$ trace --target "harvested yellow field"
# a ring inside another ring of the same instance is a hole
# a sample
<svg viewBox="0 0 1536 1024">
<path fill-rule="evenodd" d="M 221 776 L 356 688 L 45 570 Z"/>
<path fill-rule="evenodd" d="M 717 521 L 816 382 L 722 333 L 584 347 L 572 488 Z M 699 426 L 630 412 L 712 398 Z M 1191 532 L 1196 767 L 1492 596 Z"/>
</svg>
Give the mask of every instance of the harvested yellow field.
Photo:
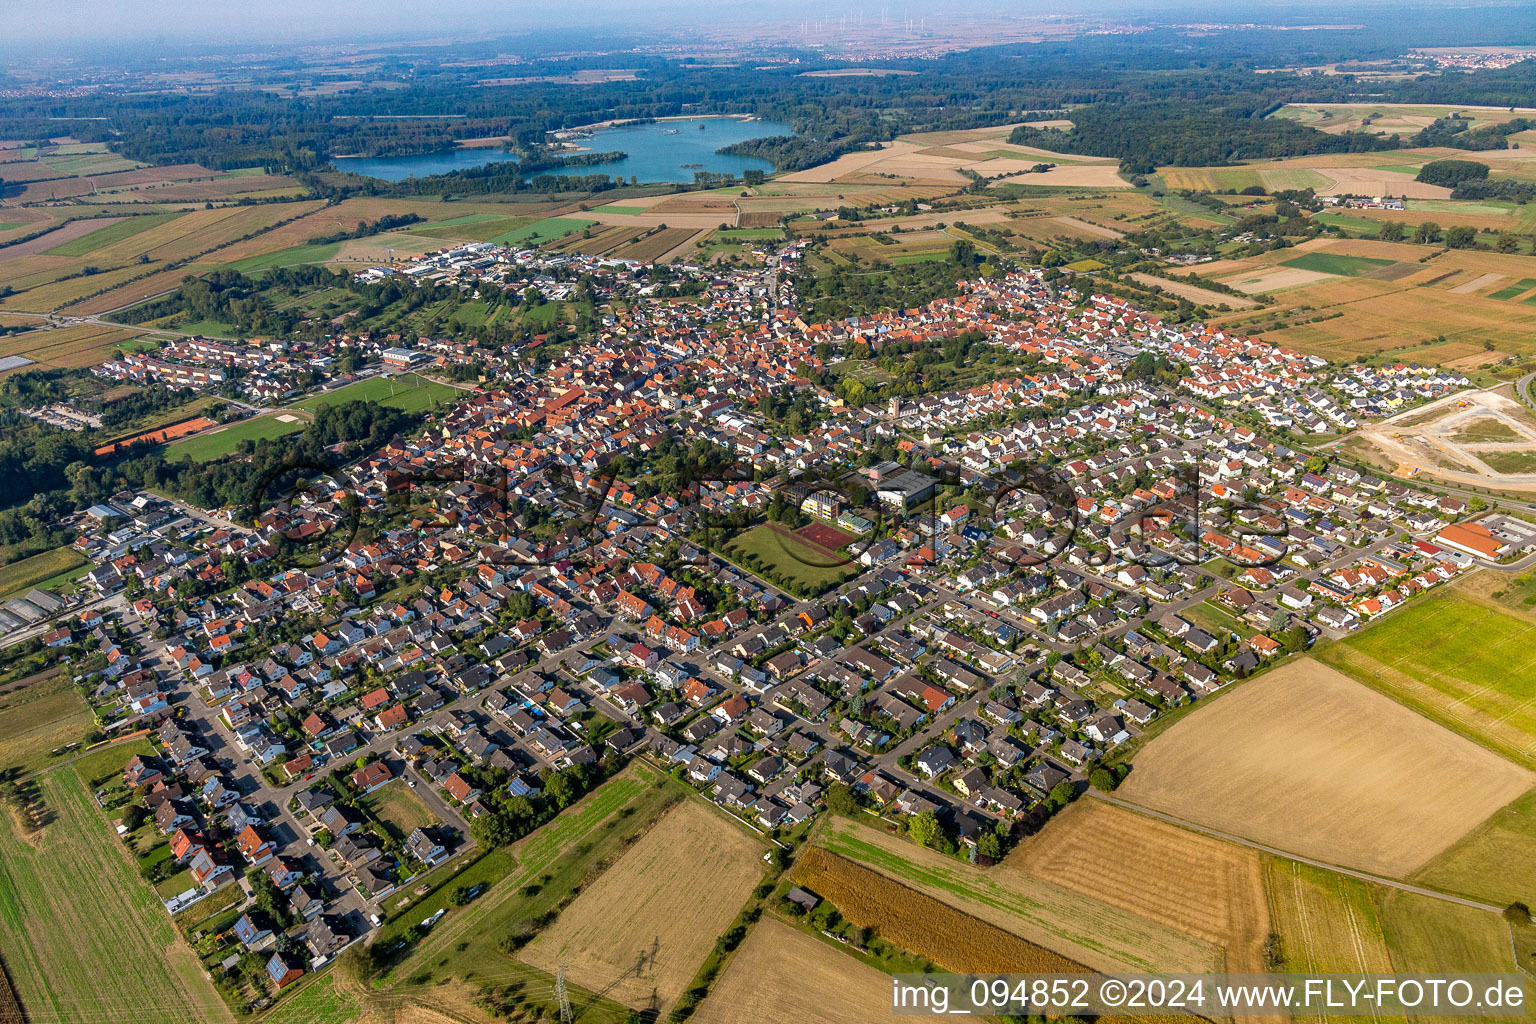
<svg viewBox="0 0 1536 1024">
<path fill-rule="evenodd" d="M 848 922 L 870 929 L 888 941 L 956 972 L 1048 972 L 1075 973 L 1087 970 L 1082 965 L 959 910 L 870 869 L 817 847 L 803 853 L 792 871 L 795 882 L 832 903 Z"/>
<path fill-rule="evenodd" d="M 189 274 L 196 274 L 206 268 L 196 265 L 187 265 L 131 281 L 111 290 L 65 307 L 64 313 L 71 315 L 92 315 L 120 309 L 173 290 L 180 286 L 182 279 Z"/>
<path fill-rule="evenodd" d="M 783 922 L 768 917 L 757 924 L 733 958 L 727 970 L 695 1015 L 707 1024 L 802 1024 L 811 1020 L 833 1024 L 865 1024 L 891 1015 L 890 979 L 884 973 Z"/>
<path fill-rule="evenodd" d="M 137 330 L 94 324 L 77 324 L 71 326 L 37 330 L 8 336 L 0 340 L 0 356 L 22 356 L 46 367 L 62 368 L 88 366 L 106 359 L 116 345 L 141 336 Z"/>
<path fill-rule="evenodd" d="M 1298 287 L 1332 279 L 1332 275 L 1300 268 L 1282 268 L 1262 269 L 1255 273 L 1244 273 L 1222 280 L 1224 284 L 1249 294 L 1258 294 Z"/>
<path fill-rule="evenodd" d="M 818 839 L 818 845 L 983 921 L 1097 970 L 1139 972 L 1200 972 L 1219 969 L 1224 955 L 1219 945 L 1177 930 L 1148 917 L 1129 912 L 1105 898 L 1105 893 L 1064 886 L 1036 871 L 1037 855 L 1026 850 L 984 870 L 851 819 L 829 819 Z M 1113 884 L 1135 885 L 1132 879 L 1121 876 Z"/>
<path fill-rule="evenodd" d="M 1118 239 L 1125 236 L 1122 232 L 1091 223 L 1076 217 L 1065 216 L 1054 218 L 1055 222 L 1081 233 L 1094 237 L 1109 239 Z"/>
<path fill-rule="evenodd" d="M 1166 292 L 1202 305 L 1218 307 L 1224 304 L 1233 309 L 1251 308 L 1257 304 L 1254 300 L 1226 294 L 1197 286 L 1189 283 L 1174 281 L 1144 273 L 1131 273 L 1129 277 L 1144 284 L 1161 288 Z"/>
<path fill-rule="evenodd" d="M 645 1007 L 654 996 L 665 1013 L 677 1002 L 718 937 L 728 929 L 762 875 L 760 845 L 698 801 L 684 801 L 665 816 L 561 912 L 557 920 L 518 955 L 530 965 L 554 974 L 563 962 L 572 981 L 634 1007 Z"/>
<path fill-rule="evenodd" d="M 1127 801 L 1305 856 L 1396 877 L 1406 876 L 1532 785 L 1532 774 L 1314 660 L 1301 658 L 1243 686 L 1181 720 L 1146 746 L 1118 795 Z"/>
<path fill-rule="evenodd" d="M 1087 799 L 1074 804 L 1007 858 L 1002 868 L 1031 874 L 1222 948 L 1225 953 L 1225 970 L 1237 972 L 1264 971 L 1263 947 L 1270 925 L 1258 852 L 1196 833 L 1097 800 Z"/>
</svg>

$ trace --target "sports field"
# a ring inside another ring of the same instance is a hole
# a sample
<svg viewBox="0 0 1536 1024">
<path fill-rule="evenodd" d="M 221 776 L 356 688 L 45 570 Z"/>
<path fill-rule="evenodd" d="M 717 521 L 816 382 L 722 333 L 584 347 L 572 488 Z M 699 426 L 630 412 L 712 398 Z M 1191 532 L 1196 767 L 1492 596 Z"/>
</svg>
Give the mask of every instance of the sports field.
<svg viewBox="0 0 1536 1024">
<path fill-rule="evenodd" d="M 571 980 L 639 1009 L 654 999 L 664 1013 L 675 1005 L 717 939 L 738 915 L 762 873 L 762 846 L 735 825 L 694 799 L 677 805 L 581 894 L 519 955 L 525 962 L 554 974 L 563 963 Z"/>
<path fill-rule="evenodd" d="M 1536 614 L 1501 608 L 1491 600 L 1478 599 L 1468 588 L 1442 588 L 1319 652 L 1319 659 L 1460 733 L 1529 766 L 1536 767 L 1536 643 Z"/>
<path fill-rule="evenodd" d="M 331 392 L 303 399 L 291 407 L 311 412 L 324 404 L 337 405 L 352 401 L 374 401 L 409 413 L 420 412 L 438 403 L 450 400 L 462 393 L 456 388 L 430 380 L 413 373 L 393 377 L 381 375 L 353 383 Z"/>
<path fill-rule="evenodd" d="M 235 453 L 243 440 L 255 441 L 272 439 L 303 430 L 307 424 L 306 420 L 295 415 L 285 420 L 282 414 L 270 414 L 238 422 L 223 429 L 174 442 L 166 448 L 166 457 L 173 462 L 187 456 L 196 462 L 206 462 Z"/>
<path fill-rule="evenodd" d="M 1402 877 L 1417 869 L 1533 784 L 1533 774 L 1312 659 L 1301 659 L 1244 684 L 1176 723 L 1145 746 L 1117 797 L 1190 821 L 1326 862 Z"/>
<path fill-rule="evenodd" d="M 209 983 L 192 951 L 181 941 L 156 896 L 141 879 L 74 770 L 60 767 L 39 779 L 40 795 L 53 819 L 41 832 L 23 839 L 11 814 L 0 815 L 0 943 L 7 971 L 30 1021 L 116 1021 L 131 1007 L 133 1020 L 152 1024 L 230 1021 L 230 1014 Z"/>
<path fill-rule="evenodd" d="M 804 1024 L 812 1020 L 829 1024 L 862 1024 L 887 1017 L 891 1014 L 890 979 L 886 974 L 791 926 L 770 917 L 757 923 L 706 1000 L 699 1007 L 694 1019 L 711 1024 Z"/>
<path fill-rule="evenodd" d="M 801 540 L 788 530 L 773 523 L 766 523 L 731 539 L 723 550 L 728 557 L 763 575 L 766 579 L 805 595 L 813 595 L 857 574 L 860 566 L 850 559 Z"/>
</svg>

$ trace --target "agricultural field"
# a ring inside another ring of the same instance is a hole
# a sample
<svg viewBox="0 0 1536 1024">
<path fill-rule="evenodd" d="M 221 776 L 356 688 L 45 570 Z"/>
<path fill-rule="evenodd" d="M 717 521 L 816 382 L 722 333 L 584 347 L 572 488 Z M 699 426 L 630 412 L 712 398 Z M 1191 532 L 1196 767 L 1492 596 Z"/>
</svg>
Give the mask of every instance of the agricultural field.
<svg viewBox="0 0 1536 1024">
<path fill-rule="evenodd" d="M 337 977 L 337 970 L 332 969 L 284 996 L 271 1011 L 260 1018 L 263 1024 L 346 1024 L 360 1016 L 363 1008 L 361 1000 L 351 993 Z"/>
<path fill-rule="evenodd" d="M 490 891 L 466 907 L 452 909 L 423 942 L 385 976 L 386 1000 L 416 1001 L 478 1016 L 472 1001 L 482 985 L 523 982 L 531 992 L 549 992 L 552 976 L 505 953 L 497 946 L 505 936 L 536 933 L 543 919 L 578 888 L 589 883 L 604 862 L 616 862 L 630 838 L 641 833 L 682 798 L 683 788 L 640 765 L 633 765 L 562 813 L 557 819 L 505 850 L 511 867 L 504 877 L 491 880 Z M 598 1024 L 621 1024 L 630 1011 L 614 1001 L 600 998 L 590 1004 L 583 1018 Z M 431 901 L 388 923 L 383 941 L 390 941 L 431 909 Z M 573 998 L 582 1003 L 592 998 L 573 983 Z"/>
<path fill-rule="evenodd" d="M 1536 647 L 1536 615 L 1505 609 L 1465 585 L 1436 591 L 1319 652 L 1318 659 L 1445 726 L 1530 767 L 1536 767 Z"/>
<path fill-rule="evenodd" d="M 707 999 L 700 1006 L 695 1017 L 710 1024 L 801 1024 L 813 1020 L 830 1024 L 863 1024 L 890 1015 L 890 978 L 882 972 L 777 919 L 765 918 L 756 924 Z"/>
<path fill-rule="evenodd" d="M 1296 258 L 1283 261 L 1282 266 L 1299 268 L 1325 274 L 1349 277 L 1363 276 L 1378 268 L 1393 266 L 1392 261 L 1342 255 L 1335 253 L 1312 252 Z"/>
<path fill-rule="evenodd" d="M 1510 927 L 1499 914 L 1399 890 L 1373 887 L 1380 923 L 1394 970 L 1401 972 L 1461 971 L 1476 972 L 1509 971 L 1516 969 L 1510 944 Z"/>
<path fill-rule="evenodd" d="M 570 980 L 621 1002 L 642 1009 L 652 1000 L 665 1014 L 684 992 L 717 938 L 729 928 L 763 874 L 761 844 L 698 800 L 686 800 L 670 811 L 578 896 L 519 956 L 525 963 L 554 974 L 563 962 Z"/>
<path fill-rule="evenodd" d="M 1516 286 L 1536 276 L 1536 258 L 1478 250 L 1455 250 L 1354 239 L 1302 243 L 1310 251 L 1392 260 L 1401 266 L 1382 268 L 1354 278 L 1274 265 L 1275 260 L 1295 258 L 1295 249 L 1242 260 L 1227 260 L 1201 266 L 1200 273 L 1245 291 L 1267 291 L 1275 304 L 1263 311 L 1234 313 L 1217 318 L 1223 326 L 1335 360 L 1349 360 L 1357 356 L 1440 364 L 1477 378 L 1479 370 L 1509 356 L 1528 358 L 1536 354 L 1536 307 L 1521 300 L 1530 289 Z M 1405 334 L 1404 323 L 1434 325 L 1434 334 Z"/>
<path fill-rule="evenodd" d="M 58 671 L 17 681 L 0 688 L 0 770 L 15 768 L 34 770 L 46 766 L 51 760 L 51 751 L 80 741 L 96 723 L 93 713 L 73 685 L 67 672 Z"/>
<path fill-rule="evenodd" d="M 395 376 L 380 375 L 350 384 L 333 391 L 303 399 L 293 405 L 295 409 L 311 412 L 323 405 L 337 405 L 353 401 L 373 401 L 411 413 L 420 412 L 438 403 L 451 400 L 461 395 L 459 389 L 427 379 L 417 374 L 412 373 Z"/>
<path fill-rule="evenodd" d="M 842 857 L 851 860 L 983 921 L 1101 971 L 1203 971 L 1217 968 L 1222 958 L 1218 945 L 1163 923 L 1166 915 L 1129 913 L 1106 898 L 1105 892 L 1083 893 L 1081 885 L 1067 886 L 1053 878 L 1053 855 L 1076 841 L 1077 827 L 1058 828 L 1056 822 L 1036 839 L 1046 848 L 1036 851 L 1033 840 L 991 869 L 979 869 L 876 828 L 846 819 L 832 818 L 825 823 L 817 844 Z M 1131 874 L 1117 876 L 1115 885 L 1136 886 L 1136 879 Z"/>
<path fill-rule="evenodd" d="M 238 422 L 219 430 L 174 442 L 166 448 L 166 458 L 172 461 L 189 458 L 196 462 L 207 462 L 235 453 L 243 441 L 268 440 L 303 430 L 307 424 L 305 419 L 292 414 L 270 414 Z"/>
<path fill-rule="evenodd" d="M 1212 700 L 1212 706 L 1182 719 L 1146 745 L 1118 796 L 1125 801 L 1322 861 L 1398 877 L 1409 875 L 1533 784 L 1536 776 L 1319 662 L 1301 658 Z"/>
<path fill-rule="evenodd" d="M 53 549 L 0 566 L 0 599 L 9 598 L 86 564 L 86 558 L 73 548 L 65 546 Z"/>
<path fill-rule="evenodd" d="M 1412 880 L 1419 884 L 1502 906 L 1514 902 L 1536 903 L 1536 860 L 1528 855 L 1536 841 L 1536 791 L 1530 791 L 1501 808 L 1466 836 L 1432 860 L 1413 875 Z"/>
<path fill-rule="evenodd" d="M 800 855 L 791 874 L 796 883 L 835 905 L 844 918 L 856 926 L 870 928 L 887 941 L 955 972 L 1029 972 L 1080 973 L 1087 968 L 1062 956 L 865 867 L 820 848 L 811 848 Z"/>
<path fill-rule="evenodd" d="M 183 1024 L 187 1021 L 228 1022 L 231 1015 L 202 972 L 195 954 L 182 943 L 159 901 L 121 850 L 76 772 L 63 767 L 40 777 L 39 792 L 53 820 L 38 833 L 23 838 L 9 813 L 0 820 L 0 943 L 11 980 L 30 1020 L 116 1019 L 125 1007 L 134 1007 L 134 1019 L 151 1024 Z"/>
<path fill-rule="evenodd" d="M 578 217 L 550 217 L 527 224 L 486 240 L 498 245 L 515 246 L 540 244 L 559 239 L 597 223 L 595 220 Z"/>
<path fill-rule="evenodd" d="M 1263 946 L 1270 927 L 1259 855 L 1254 851 L 1176 827 L 1101 801 L 1086 799 L 1069 808 L 1005 859 L 1004 868 L 1026 873 L 1111 904 L 1140 917 L 1219 948 L 1225 970 L 1239 972 L 1263 971 Z"/>
<path fill-rule="evenodd" d="M 114 349 L 145 336 L 137 329 L 99 324 L 84 323 L 25 332 L 0 338 L 0 357 L 20 356 L 48 368 L 85 367 L 110 358 Z"/>
<path fill-rule="evenodd" d="M 1391 964 L 1369 884 L 1355 878 L 1281 858 L 1266 857 L 1265 872 L 1274 915 L 1274 929 L 1279 936 L 1286 970 L 1299 973 L 1366 973 L 1391 971 Z"/>
</svg>

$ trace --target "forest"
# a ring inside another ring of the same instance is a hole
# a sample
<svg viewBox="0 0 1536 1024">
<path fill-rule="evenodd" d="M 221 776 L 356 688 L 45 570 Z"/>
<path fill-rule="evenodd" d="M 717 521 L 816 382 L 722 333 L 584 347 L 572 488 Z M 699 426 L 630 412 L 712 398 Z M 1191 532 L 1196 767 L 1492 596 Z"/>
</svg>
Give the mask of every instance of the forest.
<svg viewBox="0 0 1536 1024">
<path fill-rule="evenodd" d="M 750 113 L 792 125 L 796 135 L 754 139 L 732 146 L 730 152 L 766 157 L 781 169 L 807 168 L 861 145 L 913 131 L 971 128 L 1027 119 L 1033 113 L 1073 108 L 1090 119 L 1070 144 L 1046 131 L 1035 143 L 1157 163 L 1219 163 L 1241 158 L 1373 147 L 1370 136 L 1331 136 L 1263 115 L 1283 103 L 1357 101 L 1363 86 L 1352 76 L 1256 71 L 1260 68 L 1393 56 L 1412 44 L 1410 28 L 1375 24 L 1369 30 L 1302 33 L 1258 29 L 1205 35 L 1197 49 L 1176 29 L 979 48 L 924 61 L 891 61 L 914 75 L 811 77 L 803 73 L 829 63 L 818 54 L 799 54 L 797 65 L 718 66 L 626 53 L 637 78 L 573 86 L 536 77 L 544 67 L 564 74 L 613 59 L 599 55 L 529 63 L 528 79 L 514 86 L 480 81 L 489 73 L 430 54 L 403 56 L 370 73 L 364 88 L 298 97 L 275 89 L 232 87 L 206 92 L 95 90 L 59 96 L 0 93 L 0 138 L 40 138 L 55 132 L 56 117 L 76 118 L 82 141 L 104 141 L 124 156 L 152 164 L 192 162 L 215 168 L 258 166 L 302 175 L 325 169 L 333 156 L 438 152 L 468 138 L 503 136 L 517 152 L 539 152 L 549 131 L 613 119 L 645 119 L 673 115 Z M 1525 104 L 1536 89 L 1536 61 L 1508 68 L 1369 83 L 1372 99 L 1416 103 Z M 596 181 L 536 173 L 543 161 L 534 159 L 522 173 L 503 162 L 495 172 L 446 176 L 441 183 L 461 192 L 591 189 Z M 1500 145 L 1503 134 L 1442 123 L 1424 131 L 1458 149 Z M 1480 29 L 1494 38 L 1509 34 L 1510 24 L 1478 23 L 1482 13 L 1461 15 L 1443 38 Z M 1129 129 L 1150 123 L 1144 139 Z"/>
</svg>

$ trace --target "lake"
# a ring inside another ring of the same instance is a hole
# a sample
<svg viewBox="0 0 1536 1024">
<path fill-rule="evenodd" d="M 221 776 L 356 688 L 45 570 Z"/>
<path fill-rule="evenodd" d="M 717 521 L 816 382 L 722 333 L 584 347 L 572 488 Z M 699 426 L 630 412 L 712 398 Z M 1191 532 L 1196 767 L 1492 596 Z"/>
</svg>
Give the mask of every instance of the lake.
<svg viewBox="0 0 1536 1024">
<path fill-rule="evenodd" d="M 767 121 L 744 121 L 732 118 L 699 118 L 595 129 L 589 138 L 577 140 L 584 148 L 595 152 L 624 151 L 628 157 L 608 163 L 539 172 L 560 175 L 605 174 L 626 179 L 633 175 L 641 182 L 692 181 L 695 169 L 739 175 L 750 169 L 772 171 L 770 162 L 753 157 L 718 154 L 715 149 L 749 139 L 794 134 L 789 125 Z M 384 157 L 338 157 L 333 160 L 338 169 L 391 181 L 480 166 L 497 161 L 515 159 L 515 155 L 494 149 L 459 149 L 430 154 Z"/>
</svg>

